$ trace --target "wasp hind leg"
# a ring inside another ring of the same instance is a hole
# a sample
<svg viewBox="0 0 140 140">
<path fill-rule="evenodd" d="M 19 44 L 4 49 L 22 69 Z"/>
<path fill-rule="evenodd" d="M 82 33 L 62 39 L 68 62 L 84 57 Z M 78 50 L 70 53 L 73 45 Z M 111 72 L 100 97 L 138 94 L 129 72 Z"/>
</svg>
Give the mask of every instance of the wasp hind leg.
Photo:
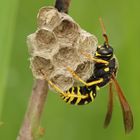
<svg viewBox="0 0 140 140">
<path fill-rule="evenodd" d="M 50 85 L 59 93 L 61 93 L 59 94 L 63 97 L 66 97 L 67 95 L 68 94 L 62 91 L 64 90 L 62 90 L 55 84 L 51 81 L 49 80 L 47 80 L 49 84 Z"/>
<path fill-rule="evenodd" d="M 52 86 L 58 93 L 60 93 L 61 96 L 66 97 L 67 95 L 67 93 L 66 93 L 62 90 L 55 84 L 50 80 L 49 81 L 46 75 L 46 72 L 42 69 L 39 71 L 44 75 L 45 79 L 46 81 L 47 79 L 48 84 Z"/>
</svg>

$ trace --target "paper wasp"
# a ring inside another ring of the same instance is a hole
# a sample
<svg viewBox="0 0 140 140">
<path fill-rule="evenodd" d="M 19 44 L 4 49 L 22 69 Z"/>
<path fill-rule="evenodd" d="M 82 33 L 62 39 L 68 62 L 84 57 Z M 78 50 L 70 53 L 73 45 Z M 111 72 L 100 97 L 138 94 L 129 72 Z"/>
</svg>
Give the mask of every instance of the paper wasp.
<svg viewBox="0 0 140 140">
<path fill-rule="evenodd" d="M 91 102 L 95 99 L 97 92 L 97 90 L 106 85 L 109 84 L 109 98 L 107 111 L 105 119 L 104 125 L 106 128 L 109 124 L 112 116 L 113 106 L 113 98 L 112 85 L 114 85 L 120 102 L 122 110 L 125 132 L 128 133 L 133 129 L 133 117 L 132 112 L 128 103 L 125 97 L 124 96 L 123 92 L 116 79 L 117 66 L 117 61 L 115 56 L 114 55 L 113 48 L 109 45 L 108 36 L 107 36 L 105 28 L 101 18 L 100 17 L 100 22 L 103 32 L 103 36 L 105 41 L 103 45 L 97 47 L 97 48 L 96 52 L 94 56 L 90 56 L 90 55 L 82 51 L 81 50 L 81 54 L 87 57 L 87 59 L 93 60 L 95 62 L 94 67 L 94 71 L 90 78 L 85 82 L 68 66 L 66 66 L 66 69 L 72 74 L 74 78 L 80 81 L 83 85 L 84 86 L 80 86 L 72 87 L 67 91 L 63 91 L 53 83 L 49 80 L 48 81 L 48 82 L 56 91 L 60 93 L 60 95 L 64 101 L 70 104 L 78 105 L 82 105 L 87 104 Z"/>
</svg>

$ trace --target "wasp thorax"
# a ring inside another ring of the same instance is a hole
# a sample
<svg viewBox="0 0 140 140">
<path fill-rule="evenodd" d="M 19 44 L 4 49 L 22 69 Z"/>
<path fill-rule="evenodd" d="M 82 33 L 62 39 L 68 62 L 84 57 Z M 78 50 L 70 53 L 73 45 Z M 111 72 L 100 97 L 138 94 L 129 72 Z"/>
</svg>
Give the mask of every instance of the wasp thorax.
<svg viewBox="0 0 140 140">
<path fill-rule="evenodd" d="M 27 41 L 29 49 L 30 55 L 31 67 L 33 74 L 35 78 L 50 80 L 54 83 L 64 91 L 69 89 L 76 82 L 75 80 L 69 71 L 67 71 L 66 67 L 68 66 L 78 74 L 83 80 L 87 80 L 91 75 L 93 71 L 94 67 L 94 62 L 93 62 L 89 60 L 81 54 L 79 50 L 82 50 L 86 52 L 91 55 L 94 55 L 97 47 L 97 40 L 95 36 L 89 33 L 84 30 L 68 15 L 67 14 L 58 12 L 58 10 L 52 7 L 44 7 L 39 10 L 39 12 L 37 18 L 38 27 L 36 32 L 28 36 Z"/>
</svg>

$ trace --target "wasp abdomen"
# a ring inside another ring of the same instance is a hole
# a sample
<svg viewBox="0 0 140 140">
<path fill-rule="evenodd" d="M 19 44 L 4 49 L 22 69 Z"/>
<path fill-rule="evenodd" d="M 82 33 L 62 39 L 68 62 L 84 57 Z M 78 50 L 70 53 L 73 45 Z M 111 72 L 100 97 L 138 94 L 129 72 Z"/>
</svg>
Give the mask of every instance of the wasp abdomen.
<svg viewBox="0 0 140 140">
<path fill-rule="evenodd" d="M 64 93 L 66 94 L 62 94 L 61 92 L 61 96 L 63 100 L 67 103 L 75 105 L 84 105 L 94 101 L 94 99 L 96 96 L 96 91 L 92 89 L 90 89 L 85 86 L 76 86 L 78 87 L 73 87 L 69 89 L 69 90 Z"/>
</svg>

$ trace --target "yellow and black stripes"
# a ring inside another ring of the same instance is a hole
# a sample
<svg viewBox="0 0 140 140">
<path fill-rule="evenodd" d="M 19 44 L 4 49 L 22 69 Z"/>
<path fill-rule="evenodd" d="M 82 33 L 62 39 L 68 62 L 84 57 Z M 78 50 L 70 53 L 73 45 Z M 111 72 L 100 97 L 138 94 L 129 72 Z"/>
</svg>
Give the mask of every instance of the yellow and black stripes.
<svg viewBox="0 0 140 140">
<path fill-rule="evenodd" d="M 62 93 L 60 94 L 63 100 L 67 103 L 75 105 L 84 105 L 94 101 L 94 99 L 96 96 L 96 92 L 95 88 L 93 89 L 92 87 L 91 89 L 85 86 L 76 86 L 78 87 L 73 87 L 69 89 L 69 90 L 65 92 L 65 94 Z"/>
</svg>

